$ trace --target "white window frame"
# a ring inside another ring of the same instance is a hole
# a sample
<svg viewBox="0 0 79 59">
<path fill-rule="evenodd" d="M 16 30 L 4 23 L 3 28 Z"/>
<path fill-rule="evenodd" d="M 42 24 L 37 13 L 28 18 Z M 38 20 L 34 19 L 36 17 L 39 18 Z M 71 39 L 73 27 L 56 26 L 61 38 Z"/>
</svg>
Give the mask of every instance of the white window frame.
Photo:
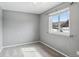
<svg viewBox="0 0 79 59">
<path fill-rule="evenodd" d="M 68 8 L 65 8 L 61 10 L 54 12 L 49 14 L 49 32 L 50 34 L 54 34 L 61 35 L 70 36 L 70 18 L 69 19 L 69 33 L 66 33 L 58 31 L 53 31 L 52 26 L 52 20 L 50 20 L 50 16 L 52 16 L 56 14 L 60 13 L 66 10 L 68 10 L 70 12 L 69 6 Z M 61 25 L 58 25 L 59 29 L 61 28 L 59 26 Z M 68 16 L 70 17 L 70 15 Z M 59 24 L 60 24 L 60 23 L 59 22 Z"/>
</svg>

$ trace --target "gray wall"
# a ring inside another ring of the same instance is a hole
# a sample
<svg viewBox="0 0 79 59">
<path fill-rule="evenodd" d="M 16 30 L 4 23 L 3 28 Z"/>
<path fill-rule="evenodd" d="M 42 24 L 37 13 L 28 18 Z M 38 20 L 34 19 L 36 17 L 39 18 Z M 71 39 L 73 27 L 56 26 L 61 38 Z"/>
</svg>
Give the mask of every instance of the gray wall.
<svg viewBox="0 0 79 59">
<path fill-rule="evenodd" d="M 2 48 L 2 40 L 3 36 L 1 35 L 3 35 L 2 28 L 2 9 L 0 7 L 0 51 Z"/>
<path fill-rule="evenodd" d="M 70 32 L 72 33 L 69 33 L 74 35 L 74 37 L 70 37 L 66 36 L 53 34 L 47 33 L 48 31 L 48 19 L 49 21 L 48 16 L 48 12 L 49 14 L 52 10 L 53 13 L 56 9 L 60 10 L 58 9 L 62 9 L 68 6 L 69 3 L 65 3 L 63 4 L 62 4 L 53 9 L 51 9 L 47 11 L 40 15 L 41 19 L 40 17 L 40 37 L 41 41 L 46 43 L 52 47 L 53 47 L 60 51 L 61 52 L 70 56 L 79 56 L 79 55 L 76 54 L 77 51 L 79 51 L 79 3 L 75 4 L 71 6 L 69 6 L 70 8 L 70 14 L 71 12 L 70 19 L 71 17 L 70 22 Z"/>
<path fill-rule="evenodd" d="M 39 30 L 39 26 L 40 22 L 39 18 L 40 20 L 39 15 L 33 14 L 31 14 L 19 12 L 6 10 L 3 10 L 3 35 L 4 33 L 3 37 L 4 35 L 3 41 L 3 45 L 6 46 L 12 45 L 25 43 L 37 41 L 39 40 L 39 35 L 40 37 Z"/>
</svg>

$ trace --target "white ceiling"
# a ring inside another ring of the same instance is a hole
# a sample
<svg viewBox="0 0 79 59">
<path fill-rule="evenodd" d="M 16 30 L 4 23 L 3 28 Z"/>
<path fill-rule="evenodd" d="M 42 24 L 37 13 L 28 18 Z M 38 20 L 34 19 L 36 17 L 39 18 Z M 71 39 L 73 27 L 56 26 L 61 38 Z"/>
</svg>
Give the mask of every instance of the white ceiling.
<svg viewBox="0 0 79 59">
<path fill-rule="evenodd" d="M 0 7 L 2 7 L 2 9 L 16 11 L 18 11 L 30 13 L 40 14 L 49 9 L 52 8 L 57 5 L 61 3 L 62 2 L 0 2 Z"/>
</svg>

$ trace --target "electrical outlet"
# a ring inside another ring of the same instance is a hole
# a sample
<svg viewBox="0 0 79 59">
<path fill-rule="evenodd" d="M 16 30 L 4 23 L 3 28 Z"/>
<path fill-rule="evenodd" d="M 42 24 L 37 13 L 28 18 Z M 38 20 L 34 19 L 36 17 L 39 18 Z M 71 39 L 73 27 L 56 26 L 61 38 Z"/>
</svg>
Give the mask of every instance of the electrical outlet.
<svg viewBox="0 0 79 59">
<path fill-rule="evenodd" d="M 79 55 L 79 51 L 77 51 L 76 54 Z"/>
</svg>

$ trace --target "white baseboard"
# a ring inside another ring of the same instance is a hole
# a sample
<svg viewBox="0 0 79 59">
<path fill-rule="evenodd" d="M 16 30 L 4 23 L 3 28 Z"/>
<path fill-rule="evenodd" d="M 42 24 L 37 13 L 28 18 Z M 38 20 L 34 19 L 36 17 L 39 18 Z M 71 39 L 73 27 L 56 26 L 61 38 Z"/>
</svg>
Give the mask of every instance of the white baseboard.
<svg viewBox="0 0 79 59">
<path fill-rule="evenodd" d="M 26 43 L 18 44 L 6 46 L 3 46 L 3 48 L 13 47 L 22 45 L 29 44 L 36 43 L 40 41 L 35 41 L 33 42 Z"/>
<path fill-rule="evenodd" d="M 52 49 L 65 56 L 66 57 L 70 57 L 64 53 L 61 52 L 55 48 L 54 48 L 49 45 L 45 43 L 40 41 L 40 43 L 41 43 L 47 46 Z"/>
</svg>

